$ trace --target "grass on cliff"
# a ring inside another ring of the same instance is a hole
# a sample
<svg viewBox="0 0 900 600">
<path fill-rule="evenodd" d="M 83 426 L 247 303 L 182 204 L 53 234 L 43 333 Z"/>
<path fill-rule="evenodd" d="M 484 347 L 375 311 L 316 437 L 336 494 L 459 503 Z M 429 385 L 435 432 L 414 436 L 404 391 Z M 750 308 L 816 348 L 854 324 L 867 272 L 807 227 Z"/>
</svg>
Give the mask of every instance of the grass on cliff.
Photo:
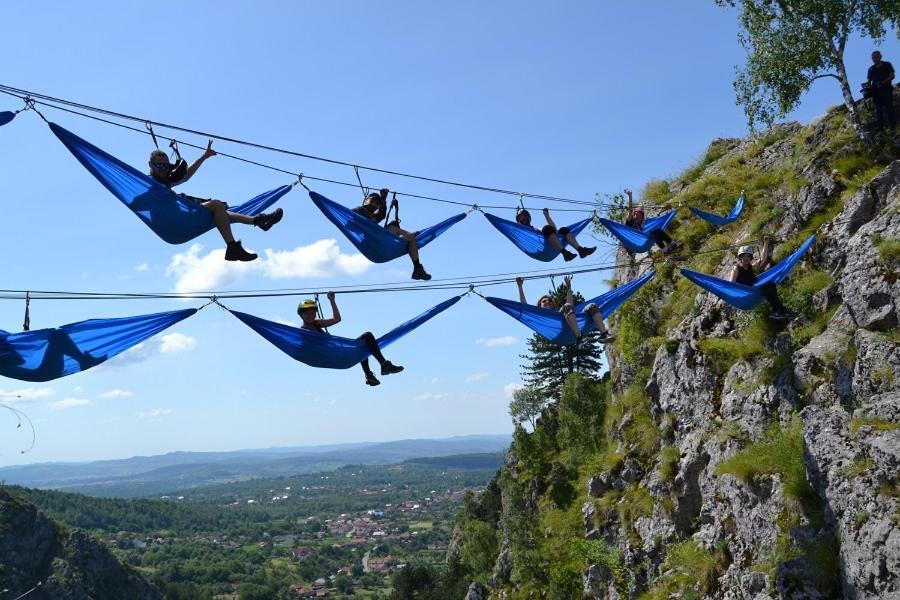
<svg viewBox="0 0 900 600">
<path fill-rule="evenodd" d="M 761 476 L 778 475 L 782 482 L 787 496 L 803 504 L 807 503 L 816 496 L 806 477 L 806 469 L 803 459 L 803 422 L 796 414 L 787 424 L 774 423 L 765 430 L 760 439 L 717 466 L 715 471 L 717 475 L 730 474 L 743 481 L 748 481 Z"/>
<path fill-rule="evenodd" d="M 724 551 L 718 549 L 713 551 L 707 550 L 696 540 L 689 539 L 670 546 L 667 551 L 665 561 L 659 570 L 665 574 L 657 579 L 649 590 L 638 598 L 641 600 L 667 600 L 671 598 L 696 599 L 703 598 L 716 590 L 718 572 L 724 557 Z"/>
</svg>

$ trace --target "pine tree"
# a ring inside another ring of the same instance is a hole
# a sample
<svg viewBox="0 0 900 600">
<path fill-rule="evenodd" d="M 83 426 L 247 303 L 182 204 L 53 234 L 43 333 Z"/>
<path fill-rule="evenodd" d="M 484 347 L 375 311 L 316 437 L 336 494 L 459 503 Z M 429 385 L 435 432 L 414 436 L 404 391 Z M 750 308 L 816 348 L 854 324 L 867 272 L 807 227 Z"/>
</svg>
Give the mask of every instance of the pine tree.
<svg viewBox="0 0 900 600">
<path fill-rule="evenodd" d="M 534 333 L 527 341 L 528 352 L 519 356 L 527 361 L 521 365 L 523 379 L 526 385 L 540 389 L 549 397 L 558 398 L 567 375 L 577 373 L 589 378 L 598 379 L 600 374 L 602 346 L 598 340 L 599 335 L 595 330 L 581 337 L 577 344 L 566 346 L 557 345 Z M 562 306 L 566 297 L 565 284 L 548 292 L 554 299 L 557 306 Z M 576 303 L 584 302 L 584 297 L 576 292 L 574 298 Z"/>
</svg>

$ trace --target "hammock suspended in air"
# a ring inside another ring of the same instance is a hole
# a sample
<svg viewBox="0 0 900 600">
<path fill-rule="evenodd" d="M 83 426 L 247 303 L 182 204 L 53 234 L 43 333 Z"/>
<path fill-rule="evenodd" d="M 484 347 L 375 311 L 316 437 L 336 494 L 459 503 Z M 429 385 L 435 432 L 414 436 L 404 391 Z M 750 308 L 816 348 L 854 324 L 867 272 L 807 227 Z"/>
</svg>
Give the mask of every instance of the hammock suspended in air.
<svg viewBox="0 0 900 600">
<path fill-rule="evenodd" d="M 745 201 L 743 192 L 738 199 L 734 208 L 724 217 L 713 213 L 707 212 L 697 208 L 689 207 L 689 210 L 701 218 L 707 221 L 716 227 L 719 228 L 734 222 L 739 217 L 743 210 Z"/>
<path fill-rule="evenodd" d="M 645 253 L 653 246 L 655 240 L 648 234 L 655 230 L 662 230 L 666 229 L 676 214 L 676 209 L 659 216 L 645 219 L 641 230 L 604 218 L 598 220 L 632 253 Z"/>
<path fill-rule="evenodd" d="M 523 225 L 517 222 L 504 219 L 488 213 L 483 213 L 491 224 L 521 250 L 530 257 L 540 261 L 546 262 L 553 261 L 561 252 L 549 244 L 541 232 L 530 226 Z M 568 226 L 572 234 L 577 236 L 592 220 L 588 218 Z M 568 243 L 563 235 L 556 234 L 562 246 L 566 247 Z"/>
<path fill-rule="evenodd" d="M 214 228 L 212 213 L 200 204 L 182 197 L 149 176 L 126 164 L 54 123 L 49 123 L 51 130 L 88 171 L 162 239 L 171 244 L 179 244 L 189 241 Z M 229 211 L 253 217 L 262 212 L 291 190 L 291 186 L 282 186 L 258 196 L 239 206 L 229 207 Z"/>
<path fill-rule="evenodd" d="M 49 381 L 88 369 L 102 363 L 194 314 L 198 309 L 185 309 L 176 311 L 120 318 L 86 320 L 54 328 L 12 333 L 0 331 L 0 376 L 31 382 Z"/>
<path fill-rule="evenodd" d="M 783 281 L 815 240 L 814 234 L 808 239 L 793 253 L 774 266 L 760 274 L 754 284 L 750 286 L 722 279 L 685 269 L 680 269 L 682 274 L 697 285 L 739 309 L 749 310 L 754 308 L 764 301 L 764 297 L 758 289 L 769 282 L 776 285 Z"/>
<path fill-rule="evenodd" d="M 519 321 L 535 332 L 554 344 L 569 345 L 576 343 L 576 338 L 559 311 L 494 297 L 487 297 L 486 300 L 497 308 Z M 603 318 L 607 318 L 636 292 L 642 286 L 655 275 L 655 271 L 651 271 L 646 274 L 623 285 L 590 300 L 580 303 L 574 307 L 578 324 L 583 335 L 595 330 L 593 320 L 583 312 L 585 306 L 591 302 L 597 305 Z"/>
<path fill-rule="evenodd" d="M 0 126 L 6 125 L 14 119 L 16 115 L 16 112 L 8 111 L 0 112 Z"/>
<path fill-rule="evenodd" d="M 375 263 L 384 263 L 395 259 L 408 253 L 408 242 L 389 231 L 381 225 L 348 208 L 329 199 L 316 192 L 309 191 L 310 198 L 321 211 L 348 239 L 366 258 Z M 451 227 L 466 217 L 466 213 L 460 213 L 416 233 L 416 240 L 420 249 L 445 232 Z"/>
<path fill-rule="evenodd" d="M 320 332 L 298 328 L 267 320 L 245 313 L 228 309 L 231 313 L 264 338 L 293 359 L 318 368 L 343 369 L 350 368 L 371 355 L 362 340 L 336 336 Z M 458 302 L 462 296 L 455 296 L 433 307 L 378 338 L 379 348 L 383 348 L 396 341 Z"/>
</svg>

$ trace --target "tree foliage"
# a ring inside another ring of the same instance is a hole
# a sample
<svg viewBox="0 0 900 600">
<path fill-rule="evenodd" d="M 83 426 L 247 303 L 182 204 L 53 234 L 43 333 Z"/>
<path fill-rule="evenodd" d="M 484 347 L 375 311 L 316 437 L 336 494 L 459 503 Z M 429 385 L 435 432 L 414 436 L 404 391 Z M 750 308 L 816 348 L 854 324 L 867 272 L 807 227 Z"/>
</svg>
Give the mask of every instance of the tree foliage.
<svg viewBox="0 0 900 600">
<path fill-rule="evenodd" d="M 520 357 L 527 361 L 522 367 L 522 373 L 526 386 L 540 391 L 548 397 L 558 398 L 566 378 L 569 374 L 578 373 L 584 376 L 594 378 L 598 376 L 601 365 L 600 356 L 602 351 L 598 333 L 593 331 L 581 337 L 577 344 L 562 346 L 555 344 L 536 334 L 527 339 L 528 352 Z M 548 292 L 553 298 L 556 305 L 561 307 L 565 301 L 567 291 L 564 284 Z M 573 294 L 576 303 L 583 302 L 585 298 L 579 293 Z"/>
<path fill-rule="evenodd" d="M 531 386 L 525 386 L 514 391 L 512 400 L 509 406 L 509 411 L 515 425 L 527 421 L 531 424 L 533 429 L 536 424 L 536 419 L 540 414 L 541 410 L 547 403 L 549 399 L 546 394 L 542 389 Z"/>
<path fill-rule="evenodd" d="M 741 31 L 739 40 L 747 52 L 746 68 L 738 71 L 734 85 L 738 104 L 743 106 L 751 128 L 757 123 L 770 125 L 794 109 L 814 80 L 824 77 L 837 79 L 852 123 L 861 132 L 861 124 L 844 64 L 844 51 L 849 36 L 856 32 L 879 42 L 885 38 L 887 22 L 897 26 L 900 21 L 900 0 L 716 0 L 717 5 L 739 7 Z"/>
</svg>

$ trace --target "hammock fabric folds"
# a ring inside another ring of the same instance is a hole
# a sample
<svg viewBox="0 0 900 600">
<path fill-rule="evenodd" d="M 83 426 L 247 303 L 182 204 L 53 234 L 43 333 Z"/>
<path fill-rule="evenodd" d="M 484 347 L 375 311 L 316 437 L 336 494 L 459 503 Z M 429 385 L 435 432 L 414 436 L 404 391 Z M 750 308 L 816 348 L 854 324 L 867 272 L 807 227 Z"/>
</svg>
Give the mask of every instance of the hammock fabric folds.
<svg viewBox="0 0 900 600">
<path fill-rule="evenodd" d="M 488 296 L 486 300 L 497 308 L 509 315 L 549 341 L 559 345 L 571 345 L 577 341 L 574 334 L 564 320 L 563 315 L 557 310 L 547 309 L 514 301 Z M 576 319 L 583 335 L 595 329 L 592 319 L 582 312 L 588 303 L 596 303 L 603 318 L 607 318 L 635 293 L 641 287 L 655 275 L 655 271 L 651 271 L 646 274 L 610 291 L 575 306 Z"/>
<path fill-rule="evenodd" d="M 738 219 L 743 210 L 745 201 L 743 193 L 738 199 L 734 208 L 724 217 L 713 213 L 707 212 L 697 208 L 689 207 L 689 210 L 699 217 L 705 220 L 718 228 L 722 227 L 731 223 Z"/>
<path fill-rule="evenodd" d="M 374 222 L 344 206 L 328 199 L 317 192 L 309 191 L 310 198 L 319 209 L 347 238 L 366 258 L 375 263 L 382 263 L 390 261 L 408 253 L 408 243 L 378 223 Z M 460 213 L 432 226 L 418 232 L 416 236 L 417 246 L 422 248 L 467 216 L 465 213 Z"/>
<path fill-rule="evenodd" d="M 357 364 L 370 355 L 364 343 L 360 339 L 346 338 L 290 326 L 267 320 L 245 313 L 228 309 L 231 313 L 264 338 L 293 359 L 313 367 L 336 369 L 347 369 Z M 458 302 L 462 296 L 455 296 L 433 307 L 378 338 L 378 345 L 382 349 L 412 331 Z"/>
<path fill-rule="evenodd" d="M 598 219 L 631 253 L 643 253 L 649 251 L 655 240 L 649 235 L 653 230 L 666 230 L 676 213 L 676 208 L 665 214 L 646 219 L 641 230 L 635 229 L 626 225 L 604 218 Z"/>
<path fill-rule="evenodd" d="M 180 244 L 191 240 L 212 229 L 214 225 L 211 212 L 198 203 L 185 198 L 150 177 L 54 123 L 49 123 L 51 130 L 87 170 L 115 196 L 142 220 L 158 237 L 171 244 Z M 228 208 L 232 212 L 253 216 L 262 212 L 291 190 L 291 186 L 282 186 L 276 189 L 261 194 L 241 205 Z"/>
<path fill-rule="evenodd" d="M 680 269 L 682 274 L 700 287 L 739 309 L 750 310 L 754 308 L 764 301 L 764 297 L 758 289 L 762 286 L 769 283 L 777 285 L 785 279 L 796 264 L 815 241 L 815 236 L 811 236 L 793 253 L 774 266 L 760 274 L 753 286 L 749 286 L 696 272 L 685 269 Z"/>
<path fill-rule="evenodd" d="M 14 333 L 0 331 L 0 376 L 31 382 L 42 382 L 52 380 L 85 370 L 102 363 L 194 314 L 198 309 L 186 309 L 175 311 L 121 318 L 95 319 L 65 325 L 61 327 Z"/>
<path fill-rule="evenodd" d="M 483 213 L 489 222 L 523 252 L 534 259 L 545 262 L 550 262 L 561 253 L 548 243 L 541 232 L 530 226 L 526 226 L 514 221 L 507 220 L 488 213 Z M 588 218 L 568 226 L 572 234 L 577 236 L 592 220 Z M 564 236 L 556 234 L 563 247 L 569 245 Z"/>
</svg>

